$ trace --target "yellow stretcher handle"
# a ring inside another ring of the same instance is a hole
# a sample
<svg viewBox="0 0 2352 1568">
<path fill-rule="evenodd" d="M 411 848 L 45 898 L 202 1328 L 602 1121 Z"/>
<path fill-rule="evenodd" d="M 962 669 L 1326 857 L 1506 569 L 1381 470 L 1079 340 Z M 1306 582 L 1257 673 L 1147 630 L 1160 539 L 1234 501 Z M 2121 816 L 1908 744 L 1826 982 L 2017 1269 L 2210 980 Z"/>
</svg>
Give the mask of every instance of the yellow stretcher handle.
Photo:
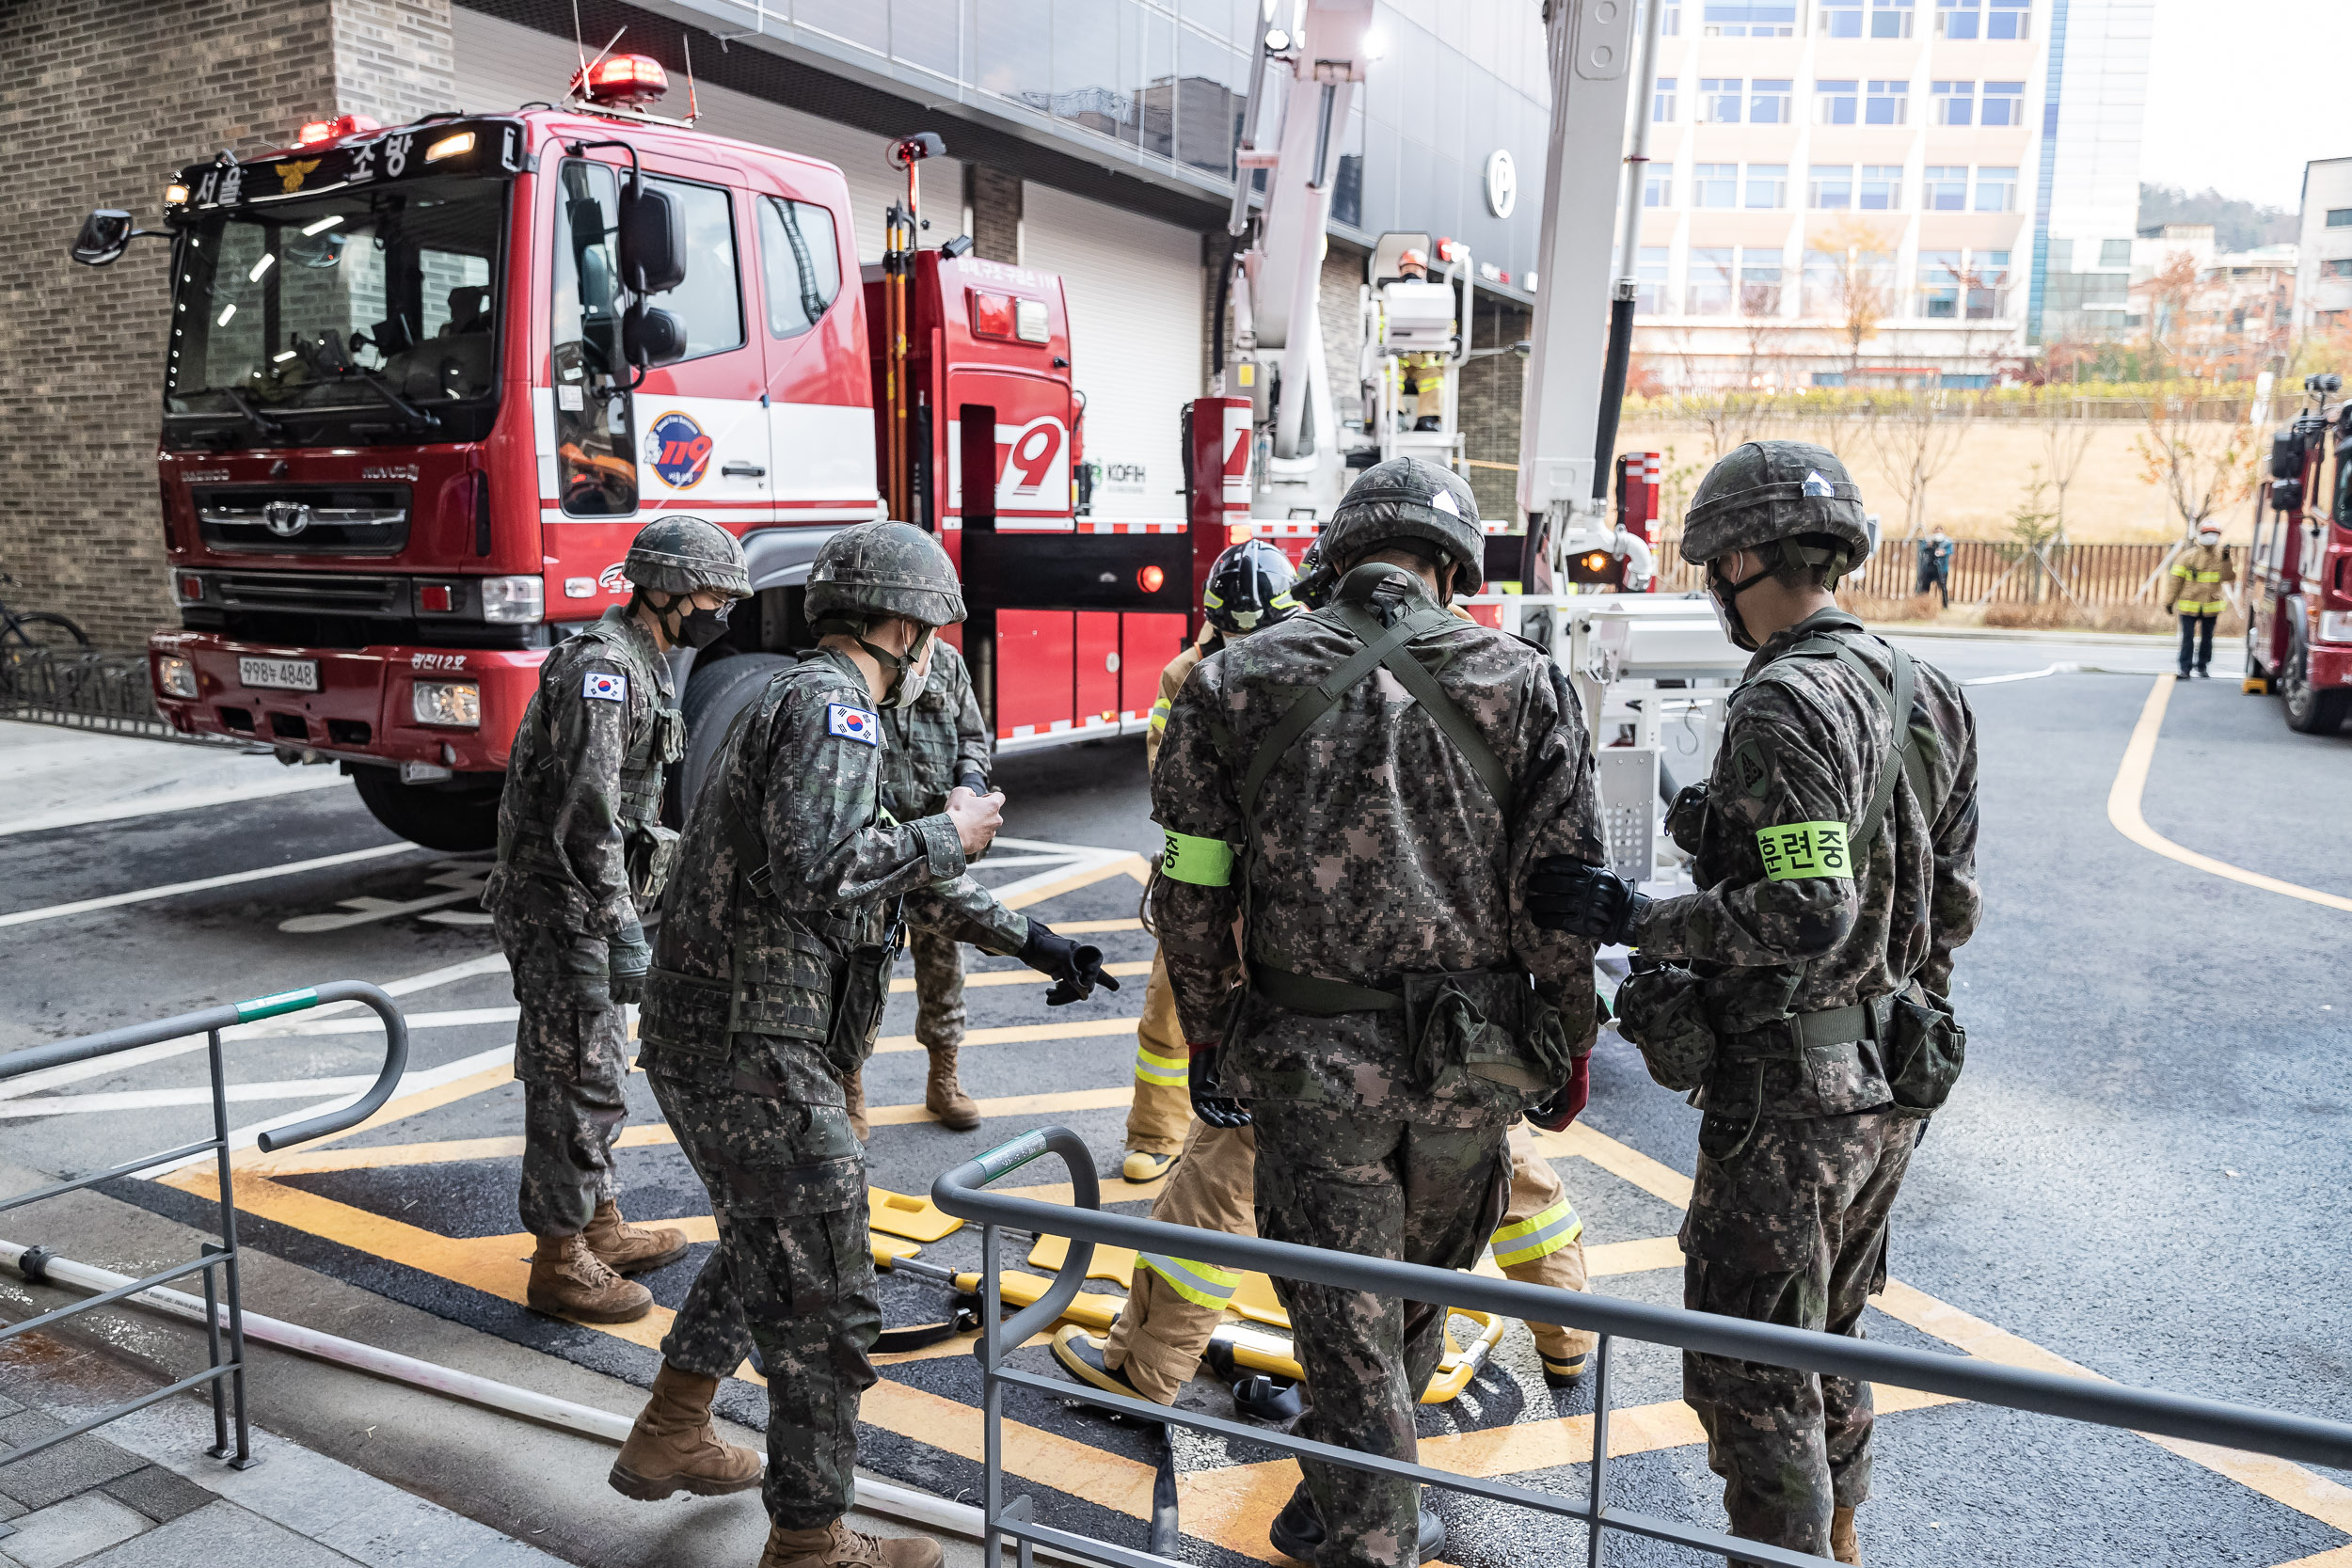
<svg viewBox="0 0 2352 1568">
<path fill-rule="evenodd" d="M 1424 1404 L 1444 1403 L 1459 1396 L 1482 1368 L 1508 1327 L 1508 1320 L 1470 1309 L 1454 1309 L 1450 1313 L 1473 1320 L 1483 1326 L 1467 1349 L 1457 1346 L 1448 1332 L 1442 1360 L 1419 1399 Z M 1303 1380 L 1303 1371 L 1294 1355 L 1291 1341 L 1239 1324 L 1225 1324 L 1216 1329 L 1215 1338 L 1238 1366 L 1295 1381 Z"/>
</svg>

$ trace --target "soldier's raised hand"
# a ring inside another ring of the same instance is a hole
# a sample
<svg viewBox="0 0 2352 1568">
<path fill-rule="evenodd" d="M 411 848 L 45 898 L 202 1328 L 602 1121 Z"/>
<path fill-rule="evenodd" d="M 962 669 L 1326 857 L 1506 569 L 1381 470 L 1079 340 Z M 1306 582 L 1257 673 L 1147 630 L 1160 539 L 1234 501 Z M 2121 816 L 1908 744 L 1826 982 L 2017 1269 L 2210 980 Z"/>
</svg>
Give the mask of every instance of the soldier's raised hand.
<svg viewBox="0 0 2352 1568">
<path fill-rule="evenodd" d="M 1007 797 L 1000 791 L 979 796 L 966 786 L 960 784 L 950 792 L 945 809 L 954 825 L 967 860 L 977 855 L 988 847 L 1002 825 L 1002 807 Z"/>
</svg>

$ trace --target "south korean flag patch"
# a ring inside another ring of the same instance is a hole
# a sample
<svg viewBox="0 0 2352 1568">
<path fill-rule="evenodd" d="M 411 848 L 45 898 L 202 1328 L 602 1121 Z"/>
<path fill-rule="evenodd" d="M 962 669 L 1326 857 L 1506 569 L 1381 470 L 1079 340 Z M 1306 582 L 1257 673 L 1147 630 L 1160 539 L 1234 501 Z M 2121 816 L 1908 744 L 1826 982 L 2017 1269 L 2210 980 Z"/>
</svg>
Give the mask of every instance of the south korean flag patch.
<svg viewBox="0 0 2352 1568">
<path fill-rule="evenodd" d="M 828 732 L 831 736 L 858 741 L 872 746 L 879 745 L 878 720 L 876 714 L 847 705 L 835 703 L 827 705 Z"/>
<path fill-rule="evenodd" d="M 619 673 L 592 671 L 585 673 L 582 690 L 583 698 L 620 702 L 626 702 L 628 691 L 627 676 Z"/>
</svg>

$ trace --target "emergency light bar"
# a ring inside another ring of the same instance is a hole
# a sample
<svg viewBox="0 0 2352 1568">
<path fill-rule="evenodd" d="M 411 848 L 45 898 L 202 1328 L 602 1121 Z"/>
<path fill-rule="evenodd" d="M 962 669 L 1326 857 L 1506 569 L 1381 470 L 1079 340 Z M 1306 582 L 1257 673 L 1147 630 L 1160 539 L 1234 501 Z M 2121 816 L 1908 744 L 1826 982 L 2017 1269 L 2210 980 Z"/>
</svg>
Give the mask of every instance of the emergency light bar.
<svg viewBox="0 0 2352 1568">
<path fill-rule="evenodd" d="M 570 87 L 571 93 L 600 104 L 640 105 L 660 101 L 669 88 L 666 73 L 659 61 L 645 55 L 611 55 L 589 65 L 583 73 L 576 73 Z"/>
<path fill-rule="evenodd" d="M 380 129 L 380 122 L 366 115 L 346 114 L 330 120 L 306 122 L 298 128 L 294 140 L 295 147 L 308 147 L 369 131 Z"/>
</svg>

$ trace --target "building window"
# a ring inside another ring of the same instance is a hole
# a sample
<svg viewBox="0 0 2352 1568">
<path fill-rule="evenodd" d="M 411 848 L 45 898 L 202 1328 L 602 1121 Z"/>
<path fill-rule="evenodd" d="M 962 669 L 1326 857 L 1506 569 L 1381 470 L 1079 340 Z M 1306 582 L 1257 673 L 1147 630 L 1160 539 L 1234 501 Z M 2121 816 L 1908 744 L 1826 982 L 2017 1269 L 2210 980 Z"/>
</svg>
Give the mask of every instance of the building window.
<svg viewBox="0 0 2352 1568">
<path fill-rule="evenodd" d="M 1797 10 L 1796 0 L 1704 0 L 1704 35 L 1709 37 L 1793 37 Z"/>
<path fill-rule="evenodd" d="M 1694 247 L 1689 253 L 1689 312 L 1695 315 L 1727 314 L 1731 312 L 1734 292 L 1734 253 L 1731 247 Z"/>
<path fill-rule="evenodd" d="M 1673 204 L 1673 192 L 1674 181 L 1672 166 L 1648 165 L 1645 174 L 1644 205 L 1648 208 L 1671 208 Z"/>
<path fill-rule="evenodd" d="M 1840 39 L 1859 38 L 1862 34 L 1863 7 L 1860 0 L 1832 0 L 1820 8 L 1819 33 L 1821 37 Z"/>
<path fill-rule="evenodd" d="M 1938 36 L 1951 40 L 1974 40 L 1979 36 L 1980 0 L 1937 0 L 1938 11 L 1936 20 Z"/>
<path fill-rule="evenodd" d="M 2352 258 L 2325 260 L 2322 264 L 2323 276 L 2330 277 L 2352 278 Z"/>
<path fill-rule="evenodd" d="M 2005 213 L 2014 211 L 2018 174 L 2016 166 L 1979 166 L 1977 172 L 1977 184 L 1974 207 L 1977 212 Z"/>
<path fill-rule="evenodd" d="M 2024 82 L 1987 81 L 1984 85 L 1979 123 L 1985 126 L 2016 126 L 2024 124 L 2023 103 Z"/>
<path fill-rule="evenodd" d="M 1779 252 L 1772 250 L 1749 249 L 1743 253 L 1740 268 L 1740 312 L 1751 316 L 1772 316 L 1780 314 L 1782 274 Z"/>
<path fill-rule="evenodd" d="M 1841 321 L 1880 314 L 1887 309 L 1886 288 L 1891 261 L 1887 254 L 1856 248 L 1846 251 L 1807 251 L 1804 259 L 1802 309 L 1807 317 Z"/>
<path fill-rule="evenodd" d="M 1933 123 L 1947 126 L 1967 126 L 1974 122 L 1975 85 L 1974 81 L 1935 81 L 1931 84 L 1933 105 Z"/>
<path fill-rule="evenodd" d="M 1869 81 L 1865 105 L 1865 122 L 1873 125 L 1901 125 L 1907 122 L 1907 97 L 1909 85 L 1907 80 Z"/>
<path fill-rule="evenodd" d="M 1751 210 L 1776 210 L 1785 206 L 1788 180 L 1788 166 L 1784 164 L 1752 164 L 1747 166 L 1745 207 Z"/>
<path fill-rule="evenodd" d="M 1921 250 L 1917 259 L 1916 278 L 1919 317 L 1931 320 L 1959 319 L 1961 285 L 1963 274 L 1963 253 L 1956 250 L 1940 251 Z"/>
<path fill-rule="evenodd" d="M 1695 209 L 1728 209 L 1737 206 L 1738 164 L 1696 164 L 1692 166 L 1692 204 Z"/>
<path fill-rule="evenodd" d="M 2024 40 L 2030 37 L 2029 22 L 2032 0 L 1990 0 L 1986 37 L 1995 40 Z"/>
<path fill-rule="evenodd" d="M 1653 121 L 1659 123 L 1672 123 L 1676 118 L 1677 79 L 1662 77 L 1657 80 L 1652 108 Z"/>
<path fill-rule="evenodd" d="M 1830 166 L 1813 165 L 1809 171 L 1808 206 L 1814 210 L 1841 211 L 1851 209 L 1853 201 L 1852 166 Z"/>
<path fill-rule="evenodd" d="M 2131 264 L 2131 241 L 2127 239 L 2110 239 L 2101 241 L 2100 267 L 2105 268 L 2128 268 Z"/>
<path fill-rule="evenodd" d="M 1744 81 L 1740 78 L 1700 78 L 1697 106 L 1699 123 L 1736 124 L 1741 122 Z"/>
<path fill-rule="evenodd" d="M 1971 254 L 1964 305 L 1965 318 L 1971 320 L 1997 320 L 2005 314 L 2009 282 L 2010 253 L 2006 251 L 1978 251 Z"/>
<path fill-rule="evenodd" d="M 1913 37 L 1913 0 L 1871 0 L 1870 36 L 1879 39 L 1907 39 Z"/>
<path fill-rule="evenodd" d="M 1961 211 L 1966 208 L 1968 171 L 1966 166 L 1927 166 L 1923 172 L 1922 211 Z"/>
<path fill-rule="evenodd" d="M 1681 4 L 1667 4 L 1661 21 L 1661 35 L 1665 37 L 1680 37 Z"/>
<path fill-rule="evenodd" d="M 1759 79 L 1752 82 L 1749 104 L 1749 119 L 1752 123 L 1762 124 L 1788 123 L 1792 118 L 1792 79 Z"/>
<path fill-rule="evenodd" d="M 1637 314 L 1656 316 L 1675 313 L 1669 271 L 1670 250 L 1665 246 L 1642 246 L 1639 254 L 1636 302 Z"/>
<path fill-rule="evenodd" d="M 1856 122 L 1859 101 L 1858 93 L 1859 82 L 1854 80 L 1818 80 L 1816 84 L 1817 122 L 1825 125 L 1850 125 Z"/>
<path fill-rule="evenodd" d="M 2352 227 L 2352 208 L 2327 210 L 2325 226 L 2331 229 Z"/>
<path fill-rule="evenodd" d="M 1895 211 L 1902 209 L 1903 167 L 1899 166 L 1863 166 L 1858 185 L 1856 206 L 1860 211 Z"/>
</svg>

